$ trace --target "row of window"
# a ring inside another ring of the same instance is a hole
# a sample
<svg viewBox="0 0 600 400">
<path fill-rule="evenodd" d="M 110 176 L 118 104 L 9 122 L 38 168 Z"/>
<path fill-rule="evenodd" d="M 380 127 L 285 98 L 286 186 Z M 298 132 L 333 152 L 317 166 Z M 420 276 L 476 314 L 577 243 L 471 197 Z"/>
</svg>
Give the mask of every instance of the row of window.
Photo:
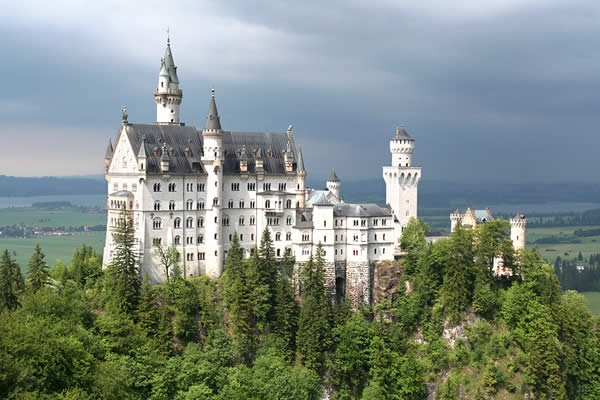
<svg viewBox="0 0 600 400">
<path fill-rule="evenodd" d="M 132 183 L 131 186 L 131 190 L 132 192 L 136 192 L 137 190 L 137 185 L 136 183 Z M 118 191 L 119 190 L 119 186 L 117 182 L 113 183 L 113 189 L 114 191 Z M 127 183 L 123 183 L 122 186 L 122 190 L 129 190 L 129 187 Z"/>
<path fill-rule="evenodd" d="M 194 200 L 187 200 L 185 210 L 201 210 L 205 209 L 205 201 L 197 201 L 194 205 Z M 176 202 L 172 199 L 169 203 L 168 209 L 171 211 L 176 210 Z M 154 203 L 154 211 L 160 211 L 161 207 L 161 202 L 157 199 Z M 239 208 L 245 208 L 245 201 L 241 199 L 238 203 Z M 292 201 L 288 199 L 285 204 L 286 208 L 292 208 Z M 229 199 L 228 204 L 228 208 L 234 208 L 234 201 Z M 265 204 L 265 208 L 271 208 L 271 201 L 266 199 Z M 249 203 L 251 209 L 255 208 L 256 204 L 254 200 L 251 200 Z M 218 197 L 213 200 L 213 206 L 218 206 Z M 281 207 L 283 201 L 277 201 L 279 202 L 274 202 L 276 206 Z M 296 206 L 299 207 L 299 203 L 297 201 Z"/>
<path fill-rule="evenodd" d="M 193 192 L 194 190 L 194 186 L 196 186 L 196 191 L 200 192 L 204 192 L 205 190 L 205 184 L 203 183 L 196 183 L 198 184 L 191 183 L 187 183 L 186 186 L 186 191 L 189 192 Z M 153 191 L 156 192 L 161 192 L 161 183 L 158 182 L 153 184 Z M 174 183 L 169 183 L 168 186 L 168 191 L 171 192 L 176 192 L 176 184 Z M 137 185 L 133 184 L 132 187 L 132 191 L 135 191 Z M 123 185 L 126 187 L 126 184 Z"/>
<path fill-rule="evenodd" d="M 367 219 L 363 219 L 359 220 L 360 219 L 354 219 L 353 222 L 353 226 L 357 226 L 366 227 L 367 225 Z M 383 218 L 382 220 L 381 218 L 381 225 L 386 227 L 387 223 L 387 219 Z M 379 220 L 378 219 L 374 219 L 373 218 L 372 223 L 373 226 L 377 226 L 379 222 Z M 343 222 L 341 219 L 340 221 L 340 225 L 341 227 Z M 337 225 L 337 220 L 336 222 L 336 227 Z"/>
</svg>

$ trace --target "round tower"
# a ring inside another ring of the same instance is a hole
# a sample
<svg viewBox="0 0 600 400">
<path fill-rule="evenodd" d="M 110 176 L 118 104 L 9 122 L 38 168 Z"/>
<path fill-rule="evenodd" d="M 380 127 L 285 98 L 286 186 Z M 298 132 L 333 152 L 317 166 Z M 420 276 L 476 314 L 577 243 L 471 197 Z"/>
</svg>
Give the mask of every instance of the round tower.
<svg viewBox="0 0 600 400">
<path fill-rule="evenodd" d="M 334 170 L 333 169 L 327 181 L 327 187 L 328 189 L 335 197 L 338 201 L 340 198 L 340 187 L 341 183 Z"/>
<path fill-rule="evenodd" d="M 170 39 L 168 39 L 164 58 L 161 59 L 161 63 L 157 88 L 154 91 L 155 102 L 157 107 L 157 124 L 180 124 L 180 107 L 182 100 L 182 89 L 178 88 L 179 82 L 177 75 L 177 67 L 175 66 L 170 46 Z"/>
<path fill-rule="evenodd" d="M 462 215 L 459 209 L 457 208 L 454 213 L 452 213 L 450 214 L 451 226 L 451 232 L 454 232 L 456 226 L 462 219 Z"/>
<path fill-rule="evenodd" d="M 207 117 L 205 127 L 202 132 L 203 140 L 203 152 L 202 161 L 207 174 L 206 183 L 206 210 L 206 248 L 210 249 L 206 255 L 206 274 L 212 278 L 217 278 L 223 273 L 223 255 L 222 218 L 222 192 L 223 170 L 222 130 L 218 113 L 213 88 Z"/>
<path fill-rule="evenodd" d="M 513 246 L 515 250 L 524 250 L 526 246 L 526 232 L 527 220 L 524 214 L 517 213 L 514 217 L 510 219 L 511 229 L 511 239 Z"/>
<path fill-rule="evenodd" d="M 390 141 L 390 150 L 392 154 L 392 166 L 408 167 L 412 166 L 412 155 L 414 148 L 414 139 L 410 137 L 404 129 L 398 128 L 396 130 L 396 134 Z"/>
</svg>

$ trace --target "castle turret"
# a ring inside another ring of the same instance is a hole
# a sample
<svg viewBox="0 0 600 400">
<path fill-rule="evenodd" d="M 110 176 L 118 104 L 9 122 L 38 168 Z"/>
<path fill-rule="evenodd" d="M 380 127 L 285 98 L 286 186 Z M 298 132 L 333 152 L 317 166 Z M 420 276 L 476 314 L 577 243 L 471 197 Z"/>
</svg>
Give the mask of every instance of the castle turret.
<svg viewBox="0 0 600 400">
<path fill-rule="evenodd" d="M 457 208 L 454 212 L 450 214 L 451 226 L 451 232 L 454 232 L 456 226 L 462 219 L 462 215 L 460 209 Z"/>
<path fill-rule="evenodd" d="M 140 172 L 145 172 L 147 164 L 145 146 L 145 136 L 143 136 L 139 151 L 137 156 L 138 168 Z"/>
<path fill-rule="evenodd" d="M 154 92 L 155 102 L 157 106 L 157 124 L 180 124 L 180 107 L 182 100 L 182 89 L 179 88 L 179 81 L 177 75 L 177 67 L 175 66 L 170 46 L 170 39 L 168 39 L 165 55 L 161 60 L 159 74 L 158 85 Z"/>
<path fill-rule="evenodd" d="M 395 235 L 396 243 L 411 217 L 417 217 L 418 184 L 421 178 L 421 167 L 412 166 L 412 155 L 414 148 L 414 139 L 411 138 L 404 129 L 397 128 L 395 135 L 390 140 L 390 149 L 392 156 L 392 166 L 383 166 L 383 177 L 386 183 L 386 203 L 391 207 L 394 217 Z"/>
<path fill-rule="evenodd" d="M 206 184 L 207 203 L 206 245 L 208 249 L 212 249 L 206 254 L 206 274 L 212 278 L 217 278 L 223 273 L 223 260 L 222 215 L 221 209 L 222 205 L 222 199 L 223 159 L 222 130 L 215 100 L 214 88 L 211 94 L 211 100 L 206 121 L 205 127 L 202 132 L 203 140 L 203 150 L 202 162 L 207 173 Z"/>
<path fill-rule="evenodd" d="M 526 245 L 526 232 L 527 220 L 524 214 L 517 213 L 514 217 L 510 219 L 511 229 L 511 239 L 513 246 L 515 250 L 524 250 Z"/>
<path fill-rule="evenodd" d="M 297 174 L 296 183 L 297 181 L 296 202 L 298 208 L 304 208 L 305 206 L 306 193 L 305 182 L 307 173 L 304 166 L 303 157 L 301 148 L 299 145 L 298 150 L 298 156 L 296 172 Z"/>
<path fill-rule="evenodd" d="M 111 139 L 109 139 L 109 144 L 108 144 L 105 156 L 105 172 L 108 172 L 108 170 L 111 158 L 114 151 Z"/>
<path fill-rule="evenodd" d="M 414 139 L 410 137 L 404 129 L 398 128 L 396 130 L 396 134 L 390 141 L 390 150 L 392 154 L 392 166 L 399 166 L 408 167 L 412 166 L 412 155 L 414 148 Z"/>
<path fill-rule="evenodd" d="M 327 187 L 328 189 L 335 197 L 338 201 L 340 198 L 340 187 L 341 183 L 334 170 L 333 169 L 327 181 Z"/>
</svg>

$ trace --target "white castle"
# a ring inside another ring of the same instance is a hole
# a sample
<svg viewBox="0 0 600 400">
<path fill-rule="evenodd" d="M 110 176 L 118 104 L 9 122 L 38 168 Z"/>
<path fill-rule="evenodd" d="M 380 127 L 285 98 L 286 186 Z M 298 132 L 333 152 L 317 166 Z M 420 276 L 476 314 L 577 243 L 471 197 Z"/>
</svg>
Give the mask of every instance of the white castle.
<svg viewBox="0 0 600 400">
<path fill-rule="evenodd" d="M 372 267 L 379 261 L 392 259 L 398 248 L 398 240 L 409 219 L 417 216 L 417 191 L 422 169 L 412 165 L 413 140 L 402 128 L 389 140 L 393 165 L 383 167 L 383 177 L 386 183 L 386 206 L 344 203 L 340 193 L 340 181 L 333 170 L 323 191 L 306 188 L 306 171 L 301 150 L 297 143 L 291 126 L 284 132 L 231 132 L 222 129 L 213 90 L 204 129 L 186 125 L 179 119 L 183 95 L 169 41 L 161 62 L 157 87 L 154 91 L 158 120 L 151 124 L 129 124 L 126 109 L 114 149 L 110 141 L 105 158 L 105 169 L 108 186 L 108 216 L 104 258 L 105 265 L 110 262 L 113 251 L 112 231 L 116 225 L 122 208 L 126 207 L 134 221 L 135 237 L 141 270 L 154 282 L 165 281 L 164 271 L 153 249 L 156 245 L 173 246 L 181 253 L 184 277 L 206 275 L 217 279 L 223 272 L 225 258 L 235 232 L 247 258 L 259 244 L 264 228 L 270 229 L 276 256 L 293 255 L 299 265 L 306 262 L 320 242 L 325 251 L 327 290 L 332 295 L 350 293 L 354 301 L 370 301 Z"/>
</svg>

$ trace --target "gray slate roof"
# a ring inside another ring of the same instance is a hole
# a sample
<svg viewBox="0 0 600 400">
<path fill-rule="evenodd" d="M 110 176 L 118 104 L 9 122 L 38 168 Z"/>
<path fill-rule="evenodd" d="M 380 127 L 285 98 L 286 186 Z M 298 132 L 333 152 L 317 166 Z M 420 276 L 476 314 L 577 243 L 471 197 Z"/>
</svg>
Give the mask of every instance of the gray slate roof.
<svg viewBox="0 0 600 400">
<path fill-rule="evenodd" d="M 220 117 L 219 117 L 214 96 L 214 89 L 213 89 L 210 103 L 206 121 L 205 128 L 206 129 L 221 130 Z"/>
<path fill-rule="evenodd" d="M 396 131 L 395 139 L 406 139 L 412 141 L 414 141 L 414 139 L 408 135 L 408 133 L 402 128 L 397 128 Z"/>
<path fill-rule="evenodd" d="M 170 80 L 174 83 L 179 84 L 179 82 L 176 70 L 177 68 L 175 65 L 172 54 L 170 46 L 170 42 L 168 42 L 167 47 L 165 52 L 164 61 L 166 67 L 169 74 Z"/>
<path fill-rule="evenodd" d="M 160 173 L 160 154 L 163 143 L 167 145 L 169 151 L 173 150 L 175 155 L 169 155 L 169 173 L 205 173 L 201 161 L 203 142 L 202 133 L 192 126 L 141 124 L 127 124 L 124 129 L 132 146 L 134 154 L 140 154 L 140 147 L 144 141 L 147 164 L 146 173 Z M 239 174 L 239 154 L 245 145 L 248 162 L 248 173 L 255 173 L 256 158 L 255 153 L 260 152 L 263 159 L 265 174 L 286 174 L 283 154 L 286 150 L 288 138 L 287 133 L 239 132 L 222 131 L 222 135 L 224 155 L 224 173 Z M 291 150 L 297 155 L 296 144 L 291 142 Z M 191 151 L 191 157 L 186 156 L 186 147 Z M 268 156 L 269 149 L 272 154 Z"/>
<path fill-rule="evenodd" d="M 335 205 L 333 210 L 334 216 L 338 217 L 386 217 L 392 215 L 391 210 L 379 206 L 375 204 L 357 204 L 341 203 Z"/>
<path fill-rule="evenodd" d="M 336 182 L 340 182 L 340 181 L 336 174 L 334 170 L 332 168 L 332 171 L 327 181 Z"/>
<path fill-rule="evenodd" d="M 106 159 L 110 159 L 112 156 L 114 150 L 113 147 L 111 139 L 109 137 L 109 144 L 108 144 L 105 156 Z"/>
</svg>

